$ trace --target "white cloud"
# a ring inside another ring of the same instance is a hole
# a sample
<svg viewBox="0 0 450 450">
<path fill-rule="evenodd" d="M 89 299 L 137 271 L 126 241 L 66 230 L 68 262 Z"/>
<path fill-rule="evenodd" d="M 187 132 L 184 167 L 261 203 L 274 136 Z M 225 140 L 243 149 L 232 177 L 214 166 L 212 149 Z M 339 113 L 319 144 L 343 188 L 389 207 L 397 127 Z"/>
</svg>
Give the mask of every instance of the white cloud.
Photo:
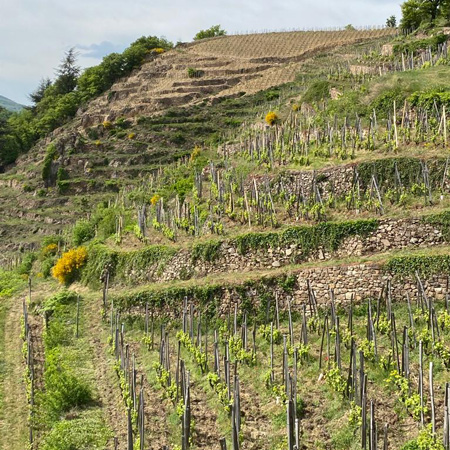
<svg viewBox="0 0 450 450">
<path fill-rule="evenodd" d="M 252 31 L 308 28 L 333 26 L 383 24 L 388 16 L 400 13 L 398 0 L 316 0 L 280 0 L 276 2 L 265 0 L 231 0 L 227 1 L 213 0 L 179 0 L 152 2 L 145 0 L 134 0 L 127 2 L 120 0 L 80 0 L 72 2 L 57 0 L 0 0 L 0 94 L 21 102 L 27 102 L 27 94 L 35 88 L 42 77 L 51 76 L 67 49 L 75 46 L 83 51 L 84 55 L 79 61 L 84 66 L 96 64 L 105 54 L 123 49 L 142 35 L 164 36 L 173 41 L 189 41 L 199 29 L 204 29 L 214 24 L 219 24 L 231 33 Z"/>
</svg>

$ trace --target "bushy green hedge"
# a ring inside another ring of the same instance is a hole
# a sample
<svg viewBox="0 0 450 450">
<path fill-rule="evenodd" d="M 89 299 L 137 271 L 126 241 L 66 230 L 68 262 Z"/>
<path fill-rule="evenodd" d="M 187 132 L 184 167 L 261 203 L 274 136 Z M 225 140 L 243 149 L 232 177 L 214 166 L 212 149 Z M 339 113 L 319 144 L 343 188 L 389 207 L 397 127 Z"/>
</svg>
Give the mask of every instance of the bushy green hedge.
<svg viewBox="0 0 450 450">
<path fill-rule="evenodd" d="M 340 222 L 327 222 L 312 226 L 306 226 L 290 227 L 281 232 L 249 233 L 236 237 L 234 240 L 240 253 L 244 255 L 249 251 L 262 248 L 266 249 L 270 247 L 286 246 L 292 244 L 296 244 L 300 246 L 304 255 L 307 255 L 320 247 L 333 251 L 338 249 L 340 244 L 345 238 L 358 235 L 365 236 L 377 230 L 379 222 L 375 219 L 364 220 Z"/>
<path fill-rule="evenodd" d="M 450 255 L 436 255 L 434 256 L 418 255 L 416 256 L 405 256 L 393 257 L 387 261 L 384 267 L 385 271 L 395 276 L 405 277 L 412 276 L 417 272 L 421 275 L 426 276 L 441 274 L 450 274 Z"/>
<path fill-rule="evenodd" d="M 434 113 L 436 106 L 441 113 L 444 105 L 446 107 L 447 113 L 450 109 L 450 91 L 445 91 L 441 89 L 434 89 L 423 92 L 415 92 L 409 97 L 409 101 L 413 107 L 418 107 L 426 110 L 431 113 L 433 111 Z"/>
<path fill-rule="evenodd" d="M 125 272 L 146 270 L 149 266 L 158 265 L 158 270 L 162 270 L 165 264 L 174 256 L 177 251 L 175 248 L 168 247 L 161 245 L 153 245 L 137 251 L 127 252 L 114 251 L 102 244 L 94 243 L 88 247 L 88 261 L 83 271 L 82 278 L 83 282 L 92 285 L 98 285 L 100 277 L 104 268 L 108 267 L 110 275 L 110 280 L 115 279 L 121 282 L 128 282 Z"/>
<path fill-rule="evenodd" d="M 202 243 L 193 244 L 191 252 L 193 262 L 200 260 L 209 262 L 213 262 L 215 260 L 219 257 L 219 251 L 223 242 L 224 241 L 218 240 L 213 240 Z"/>
<path fill-rule="evenodd" d="M 410 42 L 395 44 L 393 48 L 395 54 L 408 53 L 412 52 L 416 53 L 420 50 L 429 49 L 427 48 L 431 47 L 432 51 L 436 51 L 439 45 L 447 41 L 448 40 L 448 36 L 444 34 L 438 34 L 438 35 L 428 38 L 410 41 Z"/>
<path fill-rule="evenodd" d="M 213 316 L 216 311 L 216 302 L 221 299 L 226 288 L 225 286 L 215 285 L 210 285 L 198 286 L 194 285 L 186 287 L 176 287 L 153 290 L 147 289 L 131 293 L 122 294 L 114 297 L 114 305 L 118 308 L 125 310 L 132 308 L 147 305 L 160 309 L 167 308 L 179 312 L 186 296 L 190 300 L 197 300 L 203 306 L 207 304 L 211 307 L 209 309 Z"/>
</svg>

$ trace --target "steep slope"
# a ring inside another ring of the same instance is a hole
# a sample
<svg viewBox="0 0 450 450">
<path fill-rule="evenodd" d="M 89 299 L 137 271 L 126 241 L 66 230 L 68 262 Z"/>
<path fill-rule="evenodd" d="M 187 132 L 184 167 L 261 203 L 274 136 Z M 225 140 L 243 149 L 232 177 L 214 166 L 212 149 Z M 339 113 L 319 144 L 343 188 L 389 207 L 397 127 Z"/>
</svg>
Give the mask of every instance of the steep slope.
<svg viewBox="0 0 450 450">
<path fill-rule="evenodd" d="M 446 44 L 407 55 L 386 44 L 390 37 L 371 40 L 369 35 L 391 34 L 391 29 L 371 32 L 279 33 L 219 38 L 180 47 L 147 64 L 78 113 L 76 120 L 51 135 L 1 178 L 3 233 L 11 251 L 38 246 L 43 236 L 47 237 L 37 252 L 26 254 L 16 272 L 34 277 L 48 295 L 36 296 L 30 305 L 32 331 L 44 343 L 36 361 L 37 394 L 35 430 L 39 439 L 59 449 L 61 438 L 54 430 L 69 430 L 82 423 L 70 447 L 79 448 L 93 413 L 99 447 L 163 450 L 184 448 L 261 450 L 312 449 L 317 450 L 441 448 L 444 432 L 449 443 L 450 353 L 450 159 L 448 154 L 450 69 Z M 51 385 L 51 375 L 66 372 L 91 387 L 90 400 L 58 408 L 58 414 L 44 420 L 52 405 L 41 394 L 56 399 L 61 382 Z M 49 294 L 58 287 L 50 272 L 63 284 L 81 281 L 54 297 Z"/>
<path fill-rule="evenodd" d="M 381 29 L 362 31 L 311 32 L 294 32 L 222 37 L 177 47 L 145 64 L 129 77 L 116 83 L 109 91 L 78 111 L 77 116 L 72 122 L 52 133 L 40 142 L 12 168 L 0 177 L 2 218 L 0 228 L 3 248 L 12 251 L 34 247 L 42 234 L 52 233 L 73 222 L 103 198 L 109 198 L 123 186 L 136 183 L 154 173 L 160 166 L 189 155 L 196 145 L 204 146 L 215 145 L 244 121 L 253 121 L 258 111 L 254 104 L 270 104 L 273 93 L 263 91 L 293 81 L 301 66 L 315 54 L 339 49 L 341 54 L 336 57 L 345 65 L 357 55 L 357 50 L 345 46 L 392 36 L 396 30 Z M 42 172 L 46 154 L 52 145 L 56 152 L 51 158 L 50 180 L 43 180 Z"/>
</svg>

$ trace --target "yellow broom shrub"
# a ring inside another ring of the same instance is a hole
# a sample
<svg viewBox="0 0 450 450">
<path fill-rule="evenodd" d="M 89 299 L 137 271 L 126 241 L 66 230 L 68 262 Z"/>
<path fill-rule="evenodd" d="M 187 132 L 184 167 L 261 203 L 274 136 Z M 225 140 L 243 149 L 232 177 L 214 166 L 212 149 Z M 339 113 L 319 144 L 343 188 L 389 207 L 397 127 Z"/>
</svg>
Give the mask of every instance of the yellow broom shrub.
<svg viewBox="0 0 450 450">
<path fill-rule="evenodd" d="M 278 122 L 279 118 L 276 112 L 271 111 L 271 112 L 268 113 L 265 118 L 266 123 L 272 126 Z"/>
<path fill-rule="evenodd" d="M 57 279 L 61 284 L 68 284 L 75 280 L 80 270 L 86 262 L 87 258 L 87 251 L 85 247 L 77 247 L 79 248 L 72 249 L 64 253 L 61 257 L 56 263 L 52 270 L 53 277 Z"/>
<path fill-rule="evenodd" d="M 152 205 L 153 206 L 154 206 L 158 203 L 161 198 L 159 194 L 155 194 L 155 196 L 154 194 L 150 201 Z"/>
</svg>

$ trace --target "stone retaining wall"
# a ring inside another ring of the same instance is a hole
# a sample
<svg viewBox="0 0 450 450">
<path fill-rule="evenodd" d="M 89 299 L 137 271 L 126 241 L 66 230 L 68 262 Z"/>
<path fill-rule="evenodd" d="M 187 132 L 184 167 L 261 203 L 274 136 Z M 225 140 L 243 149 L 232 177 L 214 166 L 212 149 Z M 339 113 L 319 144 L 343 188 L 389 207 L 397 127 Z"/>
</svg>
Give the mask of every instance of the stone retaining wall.
<svg viewBox="0 0 450 450">
<path fill-rule="evenodd" d="M 408 294 L 414 309 L 419 296 L 418 283 L 414 276 L 401 278 L 388 273 L 382 264 L 366 263 L 347 265 L 298 269 L 292 271 L 288 276 L 293 278 L 290 289 L 286 290 L 286 274 L 239 283 L 231 281 L 225 282 L 218 289 L 214 289 L 213 297 L 205 299 L 202 289 L 197 292 L 195 287 L 178 295 L 171 288 L 165 294 L 165 288 L 157 292 L 157 297 L 167 299 L 170 303 L 156 302 L 157 311 L 177 318 L 181 314 L 184 297 L 204 309 L 210 302 L 216 305 L 216 312 L 223 317 L 233 313 L 236 306 L 240 314 L 246 308 L 253 306 L 254 311 L 264 315 L 269 299 L 274 306 L 274 299 L 278 297 L 280 309 L 286 311 L 290 301 L 292 311 L 301 313 L 305 304 L 309 312 L 308 282 L 316 297 L 319 307 L 324 307 L 330 304 L 330 288 L 334 293 L 336 305 L 348 306 L 352 298 L 355 305 L 365 302 L 368 298 L 377 299 L 384 288 L 385 297 L 388 279 L 391 283 L 391 294 L 393 302 L 405 302 Z M 442 274 L 422 278 L 421 280 L 428 298 L 439 301 L 443 300 L 447 294 L 448 274 Z M 131 310 L 141 313 L 146 302 L 151 302 L 155 291 L 149 291 L 147 296 L 145 290 L 138 294 L 125 294 L 121 296 L 129 299 L 125 302 Z M 119 299 L 118 304 L 125 299 Z M 215 282 L 211 281 L 212 288 Z"/>
<path fill-rule="evenodd" d="M 371 264 L 356 264 L 358 265 L 335 266 L 305 269 L 296 271 L 297 284 L 292 294 L 286 294 L 284 290 L 275 283 L 272 287 L 268 287 L 267 292 L 273 296 L 278 295 L 280 307 L 285 310 L 287 309 L 287 301 L 291 301 L 291 308 L 295 311 L 301 311 L 304 304 L 309 305 L 307 284 L 308 280 L 316 296 L 318 304 L 324 306 L 330 302 L 330 288 L 334 292 L 336 304 L 349 305 L 352 296 L 356 304 L 369 298 L 378 298 L 382 289 L 387 286 L 387 281 L 391 279 L 392 297 L 393 301 L 406 301 L 406 296 L 409 295 L 413 305 L 418 296 L 418 289 L 417 282 L 412 276 L 405 279 L 394 278 L 384 270 L 383 265 Z M 447 287 L 448 275 L 436 275 L 422 280 L 427 296 L 436 300 L 444 300 Z M 234 304 L 241 305 L 241 293 L 231 286 L 226 288 L 220 303 L 220 314 L 227 314 L 229 310 L 234 310 Z M 257 309 L 262 306 L 260 294 L 256 288 L 249 287 L 245 293 Z"/>
<path fill-rule="evenodd" d="M 251 249 L 244 255 L 240 254 L 236 244 L 232 241 L 223 242 L 217 252 L 217 256 L 212 262 L 200 260 L 194 261 L 190 250 L 181 250 L 161 267 L 159 263 L 140 270 L 129 267 L 124 277 L 130 282 L 159 282 L 197 278 L 220 273 L 240 273 L 254 270 L 278 268 L 286 265 L 351 257 L 357 257 L 394 250 L 409 248 L 427 248 L 445 243 L 440 226 L 428 224 L 420 219 L 384 219 L 379 221 L 377 230 L 364 237 L 356 235 L 345 239 L 336 251 L 330 251 L 324 248 L 320 248 L 308 254 L 297 244 L 291 244 L 285 247 Z"/>
</svg>

